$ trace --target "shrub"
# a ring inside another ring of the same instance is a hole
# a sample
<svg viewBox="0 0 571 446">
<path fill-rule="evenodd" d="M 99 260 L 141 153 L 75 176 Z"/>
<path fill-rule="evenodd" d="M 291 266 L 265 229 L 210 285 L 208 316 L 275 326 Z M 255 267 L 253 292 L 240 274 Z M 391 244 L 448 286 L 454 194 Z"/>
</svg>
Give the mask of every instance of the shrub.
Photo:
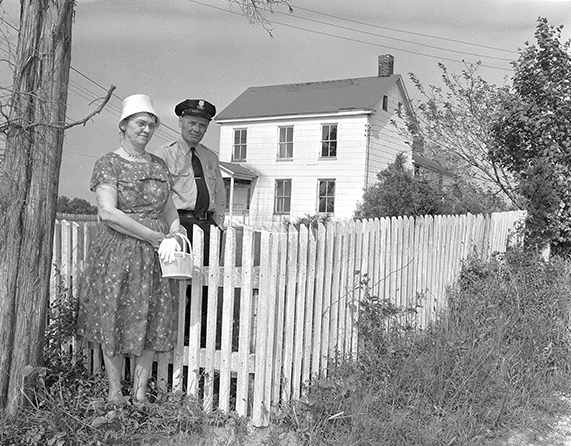
<svg viewBox="0 0 571 446">
<path fill-rule="evenodd" d="M 422 331 L 414 321 L 416 306 L 401 308 L 370 294 L 367 288 L 360 312 L 358 357 L 337 358 L 328 370 L 327 377 L 316 377 L 308 386 L 307 398 L 296 406 L 298 426 L 312 445 L 374 444 L 407 445 L 413 444 L 432 445 L 452 444 L 483 445 L 519 423 L 529 423 L 536 410 L 552 403 L 552 395 L 569 383 L 569 358 L 571 341 L 568 325 L 570 264 L 562 259 L 554 259 L 547 263 L 532 254 L 514 251 L 488 262 L 473 257 L 466 262 L 457 285 L 448 291 L 448 309 L 433 323 Z"/>
<path fill-rule="evenodd" d="M 153 399 L 152 403 L 135 403 L 128 401 L 118 404 L 110 404 L 106 402 L 107 378 L 102 374 L 91 374 L 84 368 L 82 355 L 77 355 L 70 346 L 75 330 L 77 301 L 66 288 L 60 288 L 57 299 L 49 303 L 48 320 L 44 348 L 44 366 L 35 368 L 30 366 L 25 369 L 26 404 L 15 417 L 0 414 L 0 444 L 4 446 L 34 445 L 77 445 L 94 446 L 115 444 L 120 445 L 136 445 L 171 446 L 191 443 L 201 445 L 198 435 L 204 426 L 216 420 L 217 416 L 205 414 L 197 401 L 183 393 L 165 393 L 158 391 L 154 379 L 149 384 Z M 179 443 L 174 442 L 178 438 L 185 438 Z"/>
</svg>

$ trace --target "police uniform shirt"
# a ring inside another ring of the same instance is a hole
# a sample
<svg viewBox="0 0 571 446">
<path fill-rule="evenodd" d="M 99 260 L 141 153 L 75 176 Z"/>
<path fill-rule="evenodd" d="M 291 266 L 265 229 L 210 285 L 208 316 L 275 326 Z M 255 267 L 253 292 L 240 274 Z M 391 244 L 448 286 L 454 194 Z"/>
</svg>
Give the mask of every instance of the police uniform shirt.
<svg viewBox="0 0 571 446">
<path fill-rule="evenodd" d="M 173 190 L 173 201 L 178 210 L 194 210 L 197 197 L 197 188 L 191 158 L 191 147 L 180 137 L 179 140 L 155 150 L 155 154 L 164 160 L 170 171 L 174 181 Z M 213 220 L 219 226 L 223 225 L 226 197 L 226 193 L 219 166 L 218 156 L 200 143 L 195 146 L 196 153 L 201 162 L 210 198 L 209 211 L 213 212 Z"/>
</svg>

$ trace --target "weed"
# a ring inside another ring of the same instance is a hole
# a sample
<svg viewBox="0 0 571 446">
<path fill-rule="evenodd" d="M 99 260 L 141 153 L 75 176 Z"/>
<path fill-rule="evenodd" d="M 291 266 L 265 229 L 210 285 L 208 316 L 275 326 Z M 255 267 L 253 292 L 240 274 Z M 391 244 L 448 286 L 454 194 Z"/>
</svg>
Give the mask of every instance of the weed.
<svg viewBox="0 0 571 446">
<path fill-rule="evenodd" d="M 415 321 L 416 304 L 409 308 L 396 306 L 388 299 L 372 296 L 366 282 L 361 282 L 364 297 L 359 307 L 359 349 L 357 357 L 336 358 L 328 367 L 327 376 L 315 377 L 308 386 L 306 398 L 291 405 L 288 415 L 309 445 L 373 444 L 378 445 L 437 445 L 448 444 L 481 445 L 493 442 L 509 429 L 522 423 L 531 423 L 537 411 L 549 409 L 552 395 L 569 383 L 569 358 L 571 342 L 568 320 L 570 288 L 570 264 L 561 259 L 545 262 L 533 255 L 519 251 L 512 251 L 489 262 L 473 257 L 467 261 L 456 286 L 448 292 L 448 308 L 426 330 L 420 330 Z"/>
<path fill-rule="evenodd" d="M 571 261 L 556 257 L 547 262 L 532 254 L 514 250 L 486 262 L 474 256 L 465 262 L 458 281 L 448 292 L 447 306 L 432 324 L 422 330 L 417 323 L 417 311 L 422 301 L 419 297 L 408 306 L 397 306 L 391 299 L 372 295 L 366 277 L 359 277 L 362 299 L 350 309 L 358 314 L 358 354 L 331 358 L 326 375 L 316 377 L 308 383 L 303 398 L 270 409 L 271 422 L 279 428 L 266 439 L 276 445 L 282 433 L 294 431 L 308 445 L 468 445 L 492 445 L 512 428 L 537 423 L 537 415 L 553 409 L 553 394 L 564 391 L 570 380 L 571 332 L 569 328 L 569 302 L 571 294 Z M 151 383 L 153 403 L 138 404 L 128 401 L 113 406 L 105 402 L 106 377 L 87 373 L 80 358 L 74 357 L 66 347 L 73 322 L 74 305 L 62 291 L 62 301 L 49 306 L 53 331 L 47 335 L 45 367 L 27 370 L 28 403 L 16 417 L 0 416 L 0 444 L 8 446 L 27 445 L 127 445 L 180 446 L 188 444 L 204 445 L 214 429 L 224 426 L 233 428 L 233 444 L 246 444 L 248 421 L 236 415 L 205 414 L 198 401 L 181 393 L 162 393 Z"/>
</svg>

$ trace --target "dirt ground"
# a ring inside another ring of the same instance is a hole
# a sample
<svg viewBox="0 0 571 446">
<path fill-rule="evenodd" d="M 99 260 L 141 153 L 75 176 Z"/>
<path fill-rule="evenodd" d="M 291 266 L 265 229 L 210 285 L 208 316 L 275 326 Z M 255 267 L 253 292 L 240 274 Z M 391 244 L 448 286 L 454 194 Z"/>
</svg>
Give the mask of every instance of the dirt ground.
<svg viewBox="0 0 571 446">
<path fill-rule="evenodd" d="M 539 430 L 525 429 L 512 433 L 507 441 L 499 446 L 571 446 L 571 396 L 559 396 L 568 408 L 567 414 L 556 415 L 549 419 L 544 421 L 549 425 L 546 429 Z"/>
</svg>

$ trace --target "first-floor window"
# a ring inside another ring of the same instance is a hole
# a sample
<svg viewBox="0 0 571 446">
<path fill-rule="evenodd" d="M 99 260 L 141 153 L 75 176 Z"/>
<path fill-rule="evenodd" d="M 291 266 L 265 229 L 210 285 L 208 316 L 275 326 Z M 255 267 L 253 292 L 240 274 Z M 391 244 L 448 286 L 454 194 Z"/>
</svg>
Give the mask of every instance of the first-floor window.
<svg viewBox="0 0 571 446">
<path fill-rule="evenodd" d="M 291 206 L 291 179 L 281 179 L 275 181 L 275 197 L 274 214 L 289 214 Z"/>
<path fill-rule="evenodd" d="M 323 180 L 319 180 L 318 195 L 318 212 L 327 213 L 334 213 L 335 189 L 335 180 L 331 179 L 325 179 Z"/>
</svg>

